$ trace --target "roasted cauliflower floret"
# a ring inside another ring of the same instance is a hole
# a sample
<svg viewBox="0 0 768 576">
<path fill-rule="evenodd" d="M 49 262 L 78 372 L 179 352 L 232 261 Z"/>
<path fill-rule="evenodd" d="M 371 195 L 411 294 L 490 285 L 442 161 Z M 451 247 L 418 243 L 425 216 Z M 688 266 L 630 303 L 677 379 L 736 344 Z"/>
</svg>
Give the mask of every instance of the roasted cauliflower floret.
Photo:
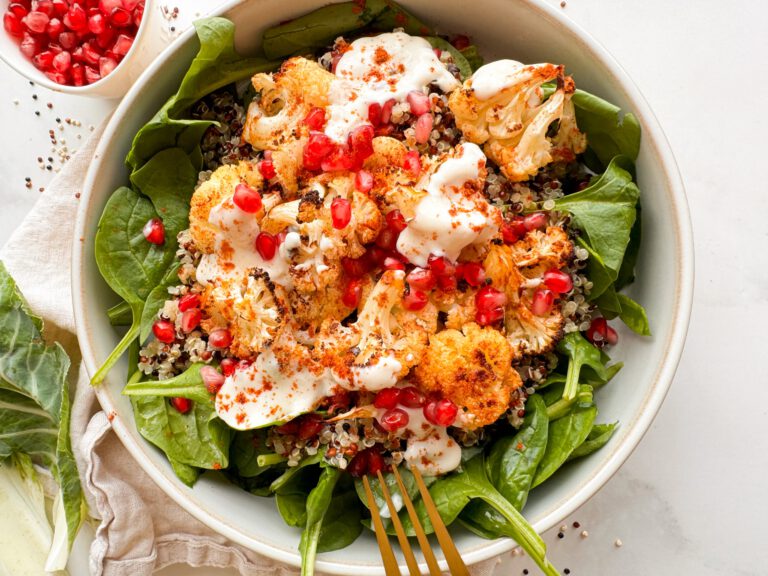
<svg viewBox="0 0 768 576">
<path fill-rule="evenodd" d="M 272 283 L 266 273 L 255 268 L 243 279 L 220 279 L 208 285 L 202 293 L 201 303 L 205 318 L 201 323 L 202 328 L 209 333 L 218 328 L 229 328 L 233 338 L 230 349 L 236 356 L 246 358 L 255 356 L 272 341 L 284 319 L 285 311 L 281 296 L 276 292 L 280 289 Z"/>
<path fill-rule="evenodd" d="M 484 145 L 484 150 L 488 157 L 498 164 L 506 177 L 512 181 L 524 181 L 536 174 L 540 168 L 556 160 L 571 160 L 586 149 L 586 139 L 576 125 L 574 108 L 570 100 L 575 88 L 571 78 L 564 76 L 564 67 L 546 64 L 520 65 L 512 74 L 502 90 L 488 98 L 479 98 L 472 87 L 472 77 L 466 81 L 462 89 L 456 90 L 449 96 L 449 106 L 455 116 L 457 126 L 469 141 Z M 557 84 L 556 90 L 548 99 L 542 102 L 541 84 L 554 80 Z M 552 126 L 557 127 L 557 132 L 551 136 Z"/>
<path fill-rule="evenodd" d="M 521 285 L 525 281 L 518 268 L 518 264 L 515 259 L 515 255 L 512 248 L 506 245 L 494 245 L 490 247 L 483 264 L 487 278 L 491 280 L 492 286 L 496 289 L 505 293 L 507 297 L 508 304 L 515 305 L 519 302 Z"/>
<path fill-rule="evenodd" d="M 560 269 L 570 260 L 573 254 L 573 246 L 565 231 L 559 226 L 548 226 L 545 231 L 534 230 L 527 233 L 523 238 L 512 245 L 509 250 L 514 261 L 522 274 L 527 278 L 534 278 L 539 277 L 548 270 L 553 268 Z"/>
<path fill-rule="evenodd" d="M 221 166 L 210 175 L 209 179 L 201 183 L 195 191 L 191 200 L 189 217 L 191 233 L 196 246 L 201 252 L 209 254 L 214 251 L 215 236 L 219 230 L 217 226 L 209 221 L 210 211 L 223 202 L 231 198 L 237 185 L 243 182 L 257 189 L 262 189 L 263 179 L 258 170 L 256 163 L 248 161 L 242 161 L 237 164 Z M 254 217 L 260 217 L 257 213 Z"/>
<path fill-rule="evenodd" d="M 312 107 L 324 107 L 328 105 L 328 93 L 334 76 L 315 62 L 301 57 L 294 57 L 284 62 L 279 71 L 273 74 L 257 73 L 252 79 L 252 83 L 259 96 L 250 104 L 243 133 L 243 138 L 255 148 L 261 150 L 282 150 L 289 153 L 299 151 L 296 143 L 309 132 L 302 122 Z"/>
<path fill-rule="evenodd" d="M 515 308 L 508 308 L 505 319 L 505 330 L 507 339 L 516 357 L 526 354 L 540 354 L 551 351 L 563 335 L 564 320 L 560 311 L 556 306 L 547 316 L 535 316 L 530 309 L 530 302 L 525 300 Z"/>
<path fill-rule="evenodd" d="M 414 380 L 424 391 L 436 393 L 453 401 L 463 412 L 461 418 L 462 428 L 473 429 L 491 424 L 504 414 L 510 402 L 512 391 L 522 385 L 519 375 L 511 366 L 513 356 L 508 342 L 501 333 L 490 327 L 481 328 L 475 322 L 463 325 L 462 331 L 447 329 L 431 336 L 425 355 L 413 373 Z"/>
</svg>

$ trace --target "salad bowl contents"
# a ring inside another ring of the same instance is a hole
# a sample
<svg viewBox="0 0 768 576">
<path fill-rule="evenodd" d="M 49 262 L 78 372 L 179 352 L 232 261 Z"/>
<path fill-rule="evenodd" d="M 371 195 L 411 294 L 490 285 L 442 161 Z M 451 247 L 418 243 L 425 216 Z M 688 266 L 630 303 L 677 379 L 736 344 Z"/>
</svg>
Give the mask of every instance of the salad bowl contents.
<svg viewBox="0 0 768 576">
<path fill-rule="evenodd" d="M 271 498 L 286 525 L 299 529 L 302 572 L 311 575 L 317 554 L 351 546 L 371 525 L 360 477 L 370 474 L 376 502 L 386 509 L 376 475 L 382 471 L 391 493 L 400 491 L 389 469 L 397 466 L 425 527 L 432 529 L 410 469 L 423 473 L 445 524 L 461 525 L 482 538 L 512 537 L 547 574 L 556 574 L 540 538 L 520 513 L 528 499 L 568 474 L 560 469 L 609 445 L 619 422 L 598 417 L 601 388 L 610 384 L 624 363 L 610 360 L 622 324 L 644 338 L 651 334 L 645 308 L 621 290 L 634 281 L 640 247 L 639 191 L 635 177 L 641 135 L 639 120 L 610 103 L 579 88 L 562 63 L 524 63 L 505 58 L 485 62 L 466 36 L 438 35 L 430 25 L 392 1 L 332 4 L 264 31 L 260 55 L 244 59 L 233 49 L 234 23 L 219 17 L 197 22 L 200 49 L 170 100 L 134 136 L 126 158 L 130 179 L 106 198 L 95 234 L 89 237 L 101 277 L 122 300 L 109 309 L 111 324 L 128 326 L 126 334 L 93 374 L 93 385 L 122 377 L 122 395 L 130 399 L 137 432 L 163 452 L 179 480 L 192 488 L 218 472 L 252 495 Z M 127 355 L 128 375 L 112 368 Z M 404 510 L 401 519 L 408 533 L 413 529 Z"/>
</svg>

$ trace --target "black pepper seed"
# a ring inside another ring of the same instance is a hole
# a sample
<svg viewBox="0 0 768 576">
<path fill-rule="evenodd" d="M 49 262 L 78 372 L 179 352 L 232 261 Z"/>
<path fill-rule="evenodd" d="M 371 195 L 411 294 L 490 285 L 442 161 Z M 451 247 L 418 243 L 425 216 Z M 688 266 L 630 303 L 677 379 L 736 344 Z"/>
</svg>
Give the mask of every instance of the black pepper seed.
<svg viewBox="0 0 768 576">
<path fill-rule="evenodd" d="M 61 119 L 57 117 L 55 120 L 57 123 L 61 123 Z"/>
<path fill-rule="evenodd" d="M 38 98 L 39 97 L 35 94 L 32 95 L 33 100 L 37 100 Z"/>
<path fill-rule="evenodd" d="M 29 84 L 32 86 L 34 86 L 34 82 L 33 81 L 29 81 Z"/>
<path fill-rule="evenodd" d="M 171 32 L 175 32 L 176 30 L 176 29 L 173 25 L 170 29 Z"/>
<path fill-rule="evenodd" d="M 565 535 L 564 534 L 563 532 L 559 532 L 557 535 L 559 539 L 563 539 Z"/>
<path fill-rule="evenodd" d="M 571 571 L 569 570 L 571 569 L 565 568 L 564 570 L 564 574 L 567 575 L 569 575 Z"/>
<path fill-rule="evenodd" d="M 28 182 L 32 181 L 31 180 L 31 178 L 29 177 L 25 177 L 25 181 Z"/>
<path fill-rule="evenodd" d="M 54 108 L 53 107 L 53 104 L 50 102 L 49 102 L 45 105 L 50 109 Z"/>
<path fill-rule="evenodd" d="M 40 111 L 35 111 L 35 115 L 38 116 L 40 116 Z"/>
<path fill-rule="evenodd" d="M 574 528 L 579 528 L 581 526 L 579 522 L 577 521 L 572 523 Z"/>
<path fill-rule="evenodd" d="M 52 166 L 50 164 L 46 166 L 46 169 L 50 171 L 52 170 Z"/>
<path fill-rule="evenodd" d="M 53 158 L 52 157 L 48 157 L 47 160 L 52 163 L 53 162 Z"/>
<path fill-rule="evenodd" d="M 523 572 L 524 575 L 530 574 L 529 573 L 528 569 L 524 569 Z"/>
</svg>

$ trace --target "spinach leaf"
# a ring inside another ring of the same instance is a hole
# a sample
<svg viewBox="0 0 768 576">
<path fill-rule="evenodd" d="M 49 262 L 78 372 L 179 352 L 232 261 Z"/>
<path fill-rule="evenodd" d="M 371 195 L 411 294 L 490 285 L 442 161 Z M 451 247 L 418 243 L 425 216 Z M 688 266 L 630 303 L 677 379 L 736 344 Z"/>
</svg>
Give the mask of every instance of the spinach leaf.
<svg viewBox="0 0 768 576">
<path fill-rule="evenodd" d="M 430 44 L 434 48 L 449 52 L 453 58 L 455 64 L 458 68 L 463 80 L 467 79 L 472 75 L 473 69 L 472 67 L 465 57 L 464 54 L 447 41 L 442 38 L 434 36 L 429 36 L 425 38 Z"/>
<path fill-rule="evenodd" d="M 607 424 L 598 424 L 594 425 L 586 440 L 569 455 L 566 461 L 569 461 L 586 456 L 593 453 L 603 447 L 609 441 L 618 425 L 618 422 Z"/>
<path fill-rule="evenodd" d="M 308 495 L 306 506 L 306 525 L 302 534 L 299 547 L 302 559 L 301 576 L 312 576 L 314 572 L 315 560 L 323 522 L 331 503 L 334 489 L 342 473 L 339 468 L 327 466 L 323 468 L 317 484 Z"/>
<path fill-rule="evenodd" d="M 348 489 L 338 494 L 334 494 L 329 507 L 325 515 L 320 532 L 317 548 L 317 552 L 327 552 L 344 548 L 352 544 L 359 536 L 364 528 L 361 522 L 362 514 L 361 504 L 354 489 Z"/>
<path fill-rule="evenodd" d="M 114 364 L 138 335 L 145 300 L 150 292 L 162 279 L 175 257 L 175 247 L 170 243 L 159 246 L 146 242 L 142 230 L 147 221 L 158 216 L 150 200 L 128 188 L 120 187 L 109 199 L 99 222 L 95 238 L 95 257 L 100 273 L 112 290 L 124 299 L 132 309 L 132 324 L 122 340 L 90 381 L 95 385 L 100 383 Z"/>
<path fill-rule="evenodd" d="M 573 217 L 574 224 L 586 234 L 592 248 L 600 257 L 606 269 L 610 272 L 612 281 L 616 279 L 622 263 L 636 215 L 635 207 L 639 197 L 639 190 L 633 181 L 629 170 L 633 165 L 626 156 L 618 156 L 613 158 L 605 172 L 591 182 L 590 186 L 581 191 L 573 193 L 555 200 L 555 209 L 569 212 Z"/>
<path fill-rule="evenodd" d="M 272 59 L 281 59 L 295 54 L 310 53 L 330 45 L 338 36 L 342 36 L 369 26 L 377 30 L 391 30 L 397 27 L 403 27 L 408 34 L 422 35 L 431 33 L 431 29 L 406 10 L 391 0 L 368 0 L 364 3 L 356 2 L 345 2 L 324 6 L 297 18 L 268 29 L 263 34 L 262 47 L 267 58 Z"/>
<path fill-rule="evenodd" d="M 70 420 L 70 403 L 67 377 L 70 365 L 69 359 L 59 343 L 48 347 L 42 337 L 42 320 L 28 312 L 28 307 L 18 288 L 2 262 L 0 262 L 0 459 L 23 455 L 36 457 L 50 469 L 59 486 L 62 518 L 56 517 L 56 532 L 66 534 L 63 540 L 71 547 L 83 518 L 84 499 L 69 436 Z M 66 557 L 58 559 L 63 570 Z"/>
<path fill-rule="evenodd" d="M 480 54 L 477 45 L 471 45 L 461 50 L 462 55 L 464 56 L 471 68 L 472 72 L 476 71 L 476 70 L 482 66 L 484 62 L 484 58 Z"/>
<path fill-rule="evenodd" d="M 324 455 L 324 451 L 320 451 L 315 454 L 302 459 L 297 466 L 289 467 L 277 478 L 271 483 L 270 488 L 271 492 L 279 492 L 284 485 L 286 484 L 304 468 L 308 466 L 313 466 L 322 462 Z"/>
<path fill-rule="evenodd" d="M 202 363 L 194 363 L 181 374 L 167 380 L 139 382 L 130 382 L 124 388 L 122 393 L 133 398 L 144 397 L 161 397 L 165 398 L 182 397 L 213 407 L 212 396 L 203 382 L 200 370 L 206 364 Z"/>
<path fill-rule="evenodd" d="M 563 396 L 564 400 L 573 400 L 577 394 L 581 370 L 584 365 L 590 366 L 600 379 L 607 379 L 606 367 L 603 363 L 600 351 L 578 332 L 570 332 L 557 345 L 558 352 L 568 357 L 569 359 Z"/>
<path fill-rule="evenodd" d="M 651 335 L 648 319 L 644 308 L 639 304 L 627 296 L 621 293 L 616 295 L 621 306 L 619 316 L 626 325 L 635 332 L 640 335 L 647 336 Z"/>
<path fill-rule="evenodd" d="M 220 469 L 228 467 L 230 438 L 231 430 L 217 416 L 210 399 L 206 402 L 195 402 L 188 413 L 182 414 L 172 406 L 166 398 L 155 396 L 132 396 L 131 400 L 138 429 L 144 438 L 165 452 L 171 461 L 203 469 Z"/>
<path fill-rule="evenodd" d="M 638 121 L 632 113 L 625 113 L 622 117 L 620 108 L 590 93 L 577 89 L 574 94 L 572 99 L 575 109 L 578 128 L 587 135 L 589 148 L 599 163 L 590 162 L 590 168 L 598 172 L 610 163 L 611 159 L 618 155 L 624 155 L 634 161 L 639 153 L 641 134 L 641 129 Z"/>
<path fill-rule="evenodd" d="M 148 295 L 143 307 L 140 323 L 139 341 L 143 343 L 148 339 L 152 331 L 152 327 L 156 319 L 159 312 L 170 297 L 168 290 L 171 286 L 175 286 L 179 283 L 178 274 L 180 263 L 177 262 L 172 264 L 161 281 Z"/>
<path fill-rule="evenodd" d="M 277 508 L 287 525 L 295 527 L 304 528 L 307 520 L 307 499 L 312 489 L 317 485 L 320 471 L 320 466 L 307 466 L 300 469 L 280 486 L 275 495 Z"/>
<path fill-rule="evenodd" d="M 214 122 L 207 120 L 192 120 L 182 118 L 196 101 L 217 89 L 258 72 L 273 70 L 280 62 L 270 62 L 263 57 L 243 58 L 234 50 L 234 24 L 225 18 L 213 17 L 194 22 L 200 43 L 200 49 L 181 82 L 178 90 L 136 135 L 125 162 L 132 172 L 136 172 L 156 154 L 167 148 L 179 147 L 188 155 L 194 167 L 199 168 L 199 144 L 204 133 Z"/>
<path fill-rule="evenodd" d="M 132 320 L 132 314 L 130 305 L 126 301 L 122 301 L 108 309 L 107 313 L 111 326 L 126 326 L 131 324 Z"/>
<path fill-rule="evenodd" d="M 271 468 L 271 466 L 263 466 L 258 464 L 258 456 L 262 454 L 270 453 L 271 449 L 266 444 L 266 430 L 252 430 L 235 432 L 233 441 L 230 450 L 230 462 L 236 469 L 239 476 L 251 478 L 262 474 Z"/>
<path fill-rule="evenodd" d="M 546 480 L 561 467 L 573 451 L 585 441 L 593 426 L 597 413 L 597 409 L 593 401 L 591 386 L 583 385 L 579 387 L 579 393 L 576 404 L 569 413 L 549 424 L 549 437 L 546 450 L 537 470 L 531 487 L 534 488 Z"/>
<path fill-rule="evenodd" d="M 622 264 L 615 282 L 615 287 L 617 291 L 632 283 L 635 278 L 635 268 L 639 254 L 642 237 L 642 216 L 641 203 L 639 200 L 636 209 L 637 215 L 633 226 L 630 232 L 630 239 L 623 259 Z"/>
<path fill-rule="evenodd" d="M 522 510 L 526 503 L 529 490 L 538 466 L 544 455 L 548 441 L 548 420 L 546 406 L 542 398 L 535 393 L 526 401 L 526 415 L 520 430 L 513 436 L 507 436 L 496 441 L 490 449 L 486 463 L 489 478 L 498 491 L 518 510 Z"/>
<path fill-rule="evenodd" d="M 169 461 L 176 476 L 186 485 L 190 487 L 193 487 L 202 472 L 199 468 L 194 467 L 177 461 L 169 457 Z"/>
</svg>

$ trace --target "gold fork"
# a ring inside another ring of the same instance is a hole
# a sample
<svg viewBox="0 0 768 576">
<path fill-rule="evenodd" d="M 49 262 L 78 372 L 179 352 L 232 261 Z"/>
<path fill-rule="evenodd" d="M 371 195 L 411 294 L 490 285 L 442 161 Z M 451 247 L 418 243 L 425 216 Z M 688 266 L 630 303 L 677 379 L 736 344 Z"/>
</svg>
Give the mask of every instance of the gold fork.
<svg viewBox="0 0 768 576">
<path fill-rule="evenodd" d="M 412 471 L 439 544 L 442 550 L 452 576 L 469 576 L 469 572 L 457 550 L 418 470 L 413 467 Z M 374 529 L 384 565 L 386 576 L 402 576 L 399 567 L 382 522 L 378 507 L 367 476 L 363 476 L 363 482 L 372 518 Z M 396 466 L 392 465 L 392 470 L 405 506 L 410 518 L 420 547 L 428 567 L 430 576 L 440 576 L 441 572 L 432 549 Z M 403 552 L 410 576 L 420 576 L 421 572 L 401 522 L 382 473 L 378 470 L 377 474 L 383 497 L 387 504 L 394 529 Z"/>
</svg>

